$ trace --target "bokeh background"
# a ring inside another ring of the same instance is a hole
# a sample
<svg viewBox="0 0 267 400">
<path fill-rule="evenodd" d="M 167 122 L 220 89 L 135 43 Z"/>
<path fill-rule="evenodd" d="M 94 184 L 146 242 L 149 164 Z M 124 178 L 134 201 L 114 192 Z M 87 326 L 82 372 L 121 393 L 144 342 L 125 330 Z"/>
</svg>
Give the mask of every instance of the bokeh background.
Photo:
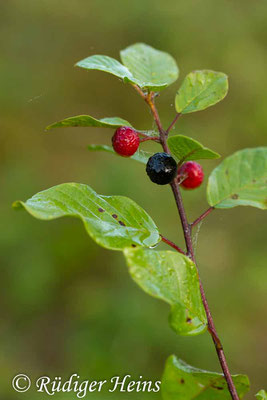
<svg viewBox="0 0 267 400">
<path fill-rule="evenodd" d="M 88 152 L 86 146 L 91 143 L 109 143 L 113 132 L 109 130 L 89 128 L 63 129 L 44 134 L 45 126 L 62 118 L 85 113 L 96 117 L 117 116 L 127 119 L 139 129 L 150 129 L 154 127 L 149 111 L 132 88 L 111 75 L 74 68 L 75 62 L 92 54 L 105 54 L 118 58 L 119 50 L 140 40 L 172 54 L 180 66 L 180 80 L 163 92 L 157 102 L 165 127 L 174 115 L 174 95 L 183 77 L 192 70 L 207 68 L 222 71 L 230 76 L 230 92 L 224 101 L 206 111 L 189 115 L 181 119 L 174 132 L 192 136 L 225 157 L 238 149 L 266 144 L 267 116 L 267 51 L 267 1 L 159 0 L 111 1 L 103 0 L 26 0 L 9 0 L 0 2 L 1 61 L 0 66 L 0 217 L 1 223 L 0 246 L 1 273 L 0 286 L 0 398 L 7 400 L 49 398 L 32 390 L 18 396 L 11 388 L 11 378 L 18 373 L 27 373 L 33 380 L 42 375 L 67 377 L 75 372 L 86 378 L 101 379 L 129 373 L 136 379 L 141 375 L 146 378 L 160 379 L 166 357 L 173 353 L 196 367 L 220 371 L 211 338 L 206 334 L 192 338 L 179 337 L 167 326 L 168 306 L 144 294 L 130 279 L 122 254 L 101 249 L 89 238 L 78 220 L 62 219 L 48 223 L 35 220 L 25 213 L 12 211 L 11 204 L 15 199 L 26 199 L 36 192 L 60 183 L 73 181 L 89 184 L 101 194 L 122 194 L 132 198 L 148 211 L 160 227 L 162 233 L 183 246 L 181 231 L 170 189 L 151 184 L 145 174 L 143 166 L 133 161 L 102 153 L 94 154 Z M 222 338 L 231 369 L 235 373 L 248 373 L 253 389 L 246 399 L 252 399 L 256 391 L 267 386 L 267 319 L 266 221 L 261 210 L 241 207 L 212 213 L 196 233 L 195 242 L 201 273 L 218 330 Z M 206 209 L 205 186 L 195 191 L 183 193 L 191 221 Z M 101 393 L 87 396 L 92 399 L 160 399 L 159 394 L 118 393 L 114 396 Z M 207 176 L 219 161 L 202 162 Z M 142 148 L 153 151 L 155 144 L 145 143 Z M 55 395 L 56 400 L 76 397 Z"/>
</svg>

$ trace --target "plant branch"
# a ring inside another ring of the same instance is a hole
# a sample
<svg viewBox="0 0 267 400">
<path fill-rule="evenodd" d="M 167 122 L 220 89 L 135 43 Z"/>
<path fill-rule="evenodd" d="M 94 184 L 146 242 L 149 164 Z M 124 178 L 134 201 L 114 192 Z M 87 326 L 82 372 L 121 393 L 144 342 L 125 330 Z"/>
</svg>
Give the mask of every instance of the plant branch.
<svg viewBox="0 0 267 400">
<path fill-rule="evenodd" d="M 139 93 L 144 100 L 146 100 L 146 95 L 138 85 L 134 84 L 131 86 L 133 86 L 135 90 Z"/>
<path fill-rule="evenodd" d="M 206 211 L 197 218 L 194 222 L 190 224 L 190 227 L 193 228 L 195 226 L 210 214 L 214 209 L 214 207 L 209 207 Z"/>
<path fill-rule="evenodd" d="M 174 243 L 168 239 L 166 238 L 162 235 L 160 235 L 163 242 L 165 243 L 176 250 L 177 251 L 182 254 L 185 255 L 184 251 Z"/>
<path fill-rule="evenodd" d="M 208 330 L 212 337 L 215 346 L 219 361 L 227 383 L 229 391 L 233 400 L 240 400 L 234 384 L 226 359 L 222 345 L 217 333 L 207 300 L 202 282 L 199 275 L 199 270 L 198 272 L 200 291 L 203 304 L 206 313 L 208 324 Z M 180 217 L 181 222 L 188 254 L 197 267 L 193 247 L 191 235 L 191 227 L 188 222 L 182 199 L 178 182 L 175 180 L 170 184 L 173 192 Z M 156 123 L 158 127 L 160 135 L 160 141 L 165 152 L 170 153 L 167 143 L 168 132 L 163 129 L 156 107 L 154 101 L 154 95 L 152 91 L 148 96 L 144 96 L 146 101 L 150 107 Z"/>
<path fill-rule="evenodd" d="M 166 132 L 169 133 L 170 131 L 176 123 L 179 118 L 182 114 L 180 113 L 176 113 L 176 115 L 174 119 L 171 123 L 169 127 L 167 128 Z"/>
<path fill-rule="evenodd" d="M 182 199 L 178 183 L 174 181 L 171 184 L 171 186 L 174 196 L 179 214 L 183 230 L 184 237 L 187 249 L 187 255 L 191 258 L 193 259 L 194 255 L 191 237 L 191 229 L 187 221 L 187 219 L 185 211 L 183 206 Z"/>
<path fill-rule="evenodd" d="M 146 97 L 145 99 L 150 108 L 153 115 L 155 121 L 157 125 L 160 135 L 166 136 L 167 133 L 164 130 L 161 123 L 160 119 L 154 100 L 155 94 L 154 92 L 150 92 Z"/>
<path fill-rule="evenodd" d="M 158 136 L 152 136 L 154 137 L 150 136 L 150 137 L 148 136 L 140 139 L 140 143 L 143 142 L 151 140 L 156 142 L 160 142 L 160 140 Z"/>
</svg>

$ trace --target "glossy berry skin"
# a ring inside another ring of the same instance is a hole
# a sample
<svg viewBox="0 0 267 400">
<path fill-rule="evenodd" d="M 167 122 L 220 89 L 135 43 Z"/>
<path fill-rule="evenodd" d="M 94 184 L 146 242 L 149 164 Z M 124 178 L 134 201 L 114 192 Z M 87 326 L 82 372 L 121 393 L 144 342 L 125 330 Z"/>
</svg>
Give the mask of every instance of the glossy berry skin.
<svg viewBox="0 0 267 400">
<path fill-rule="evenodd" d="M 125 127 L 119 127 L 115 132 L 112 138 L 112 142 L 113 148 L 114 149 L 116 153 L 120 154 L 121 156 L 128 157 L 132 156 L 137 150 L 139 146 L 140 142 L 140 141 L 139 137 L 137 133 L 133 128 L 124 126 Z"/>
<path fill-rule="evenodd" d="M 160 185 L 170 184 L 177 174 L 177 164 L 175 160 L 167 153 L 161 152 L 162 153 L 157 153 L 150 157 L 148 161 L 146 166 L 146 170 L 147 174 L 151 180 L 153 182 Z"/>
<path fill-rule="evenodd" d="M 182 180 L 183 176 L 185 179 L 181 182 L 181 186 L 184 188 L 189 189 L 194 189 L 200 186 L 203 181 L 204 177 L 202 166 L 196 162 L 190 161 L 184 163 L 178 171 L 178 176 L 180 176 Z"/>
</svg>

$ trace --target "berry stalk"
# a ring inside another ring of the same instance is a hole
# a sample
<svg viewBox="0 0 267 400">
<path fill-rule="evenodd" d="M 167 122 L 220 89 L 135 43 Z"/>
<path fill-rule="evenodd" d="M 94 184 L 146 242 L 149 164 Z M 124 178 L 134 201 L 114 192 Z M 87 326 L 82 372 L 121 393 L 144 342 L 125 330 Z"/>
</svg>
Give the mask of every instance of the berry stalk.
<svg viewBox="0 0 267 400">
<path fill-rule="evenodd" d="M 195 226 L 210 214 L 214 209 L 214 207 L 209 207 L 205 212 L 198 217 L 195 221 L 190 224 L 190 227 L 193 228 Z"/>
<path fill-rule="evenodd" d="M 171 247 L 173 248 L 180 253 L 184 255 L 185 255 L 184 251 L 180 248 L 174 243 L 162 235 L 160 235 L 163 242 L 167 244 Z"/>
<path fill-rule="evenodd" d="M 202 301 L 205 309 L 208 323 L 208 330 L 212 337 L 216 350 L 220 364 L 226 380 L 229 391 L 233 400 L 240 400 L 236 389 L 229 369 L 221 342 L 218 336 L 210 310 L 205 293 L 204 288 L 199 275 L 199 270 L 198 272 L 200 289 Z M 187 251 L 188 258 L 189 256 L 197 267 L 192 243 L 191 232 L 191 228 L 186 215 L 178 182 L 174 179 L 171 184 L 170 184 L 174 195 L 182 225 Z M 146 95 L 138 88 L 137 90 L 142 96 L 150 107 L 153 116 L 158 128 L 160 135 L 160 142 L 165 153 L 170 154 L 170 152 L 167 143 L 168 132 L 164 130 L 160 120 L 158 112 L 154 102 L 155 93 L 151 92 Z"/>
<path fill-rule="evenodd" d="M 176 113 L 176 115 L 174 119 L 171 123 L 169 127 L 167 128 L 166 132 L 169 133 L 170 131 L 175 125 L 177 121 L 182 114 L 180 113 Z"/>
</svg>

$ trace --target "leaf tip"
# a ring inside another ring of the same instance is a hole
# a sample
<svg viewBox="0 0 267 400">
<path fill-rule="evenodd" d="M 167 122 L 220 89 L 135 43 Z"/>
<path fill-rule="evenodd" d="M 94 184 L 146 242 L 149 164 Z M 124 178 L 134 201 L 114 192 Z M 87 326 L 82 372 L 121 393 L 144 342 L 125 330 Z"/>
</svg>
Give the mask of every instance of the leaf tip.
<svg viewBox="0 0 267 400">
<path fill-rule="evenodd" d="M 14 201 L 12 204 L 12 208 L 16 210 L 18 210 L 23 209 L 23 205 L 22 201 Z"/>
<path fill-rule="evenodd" d="M 44 128 L 44 133 L 48 133 L 48 131 L 49 131 L 53 128 L 53 124 L 49 125 Z"/>
</svg>

